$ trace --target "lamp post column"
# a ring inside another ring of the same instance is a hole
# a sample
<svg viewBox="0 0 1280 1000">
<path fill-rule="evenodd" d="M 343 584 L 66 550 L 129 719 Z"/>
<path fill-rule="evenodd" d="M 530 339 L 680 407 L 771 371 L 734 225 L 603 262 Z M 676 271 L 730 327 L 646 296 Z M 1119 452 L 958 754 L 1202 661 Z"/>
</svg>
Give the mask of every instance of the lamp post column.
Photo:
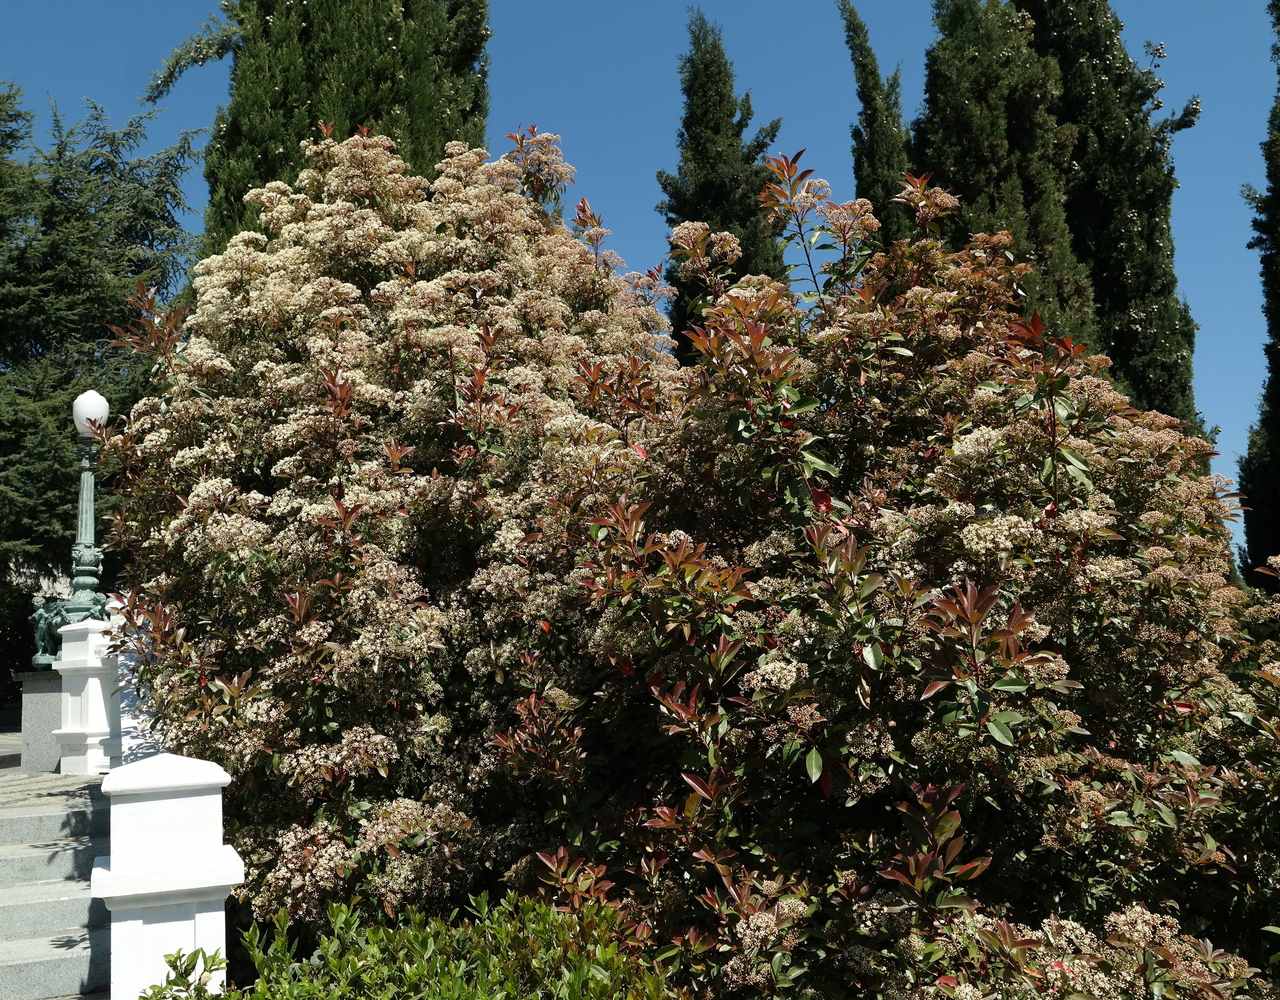
<svg viewBox="0 0 1280 1000">
<path fill-rule="evenodd" d="M 106 400 L 91 390 L 76 399 L 75 419 L 79 437 L 78 443 L 80 474 L 77 535 L 72 548 L 72 594 L 64 605 L 66 622 L 75 623 L 90 617 L 105 617 L 106 597 L 98 592 L 102 569 L 102 552 L 96 545 L 95 520 L 95 469 L 97 448 L 91 436 L 93 425 L 105 423 L 108 412 Z"/>
<path fill-rule="evenodd" d="M 107 622 L 106 597 L 97 591 L 100 582 L 102 553 L 95 540 L 95 492 L 94 471 L 96 448 L 91 436 L 95 427 L 104 424 L 109 413 L 106 400 L 93 390 L 78 396 L 72 410 L 79 436 L 80 464 L 79 515 L 76 540 L 72 549 L 72 594 L 63 605 L 64 625 L 58 630 L 62 647 L 53 668 L 62 676 L 61 727 L 53 732 L 60 749 L 60 770 L 66 774 L 93 774 L 106 772 L 120 753 L 120 706 L 114 692 L 117 686 L 117 664 L 115 655 L 107 652 L 107 634 L 112 626 Z"/>
</svg>

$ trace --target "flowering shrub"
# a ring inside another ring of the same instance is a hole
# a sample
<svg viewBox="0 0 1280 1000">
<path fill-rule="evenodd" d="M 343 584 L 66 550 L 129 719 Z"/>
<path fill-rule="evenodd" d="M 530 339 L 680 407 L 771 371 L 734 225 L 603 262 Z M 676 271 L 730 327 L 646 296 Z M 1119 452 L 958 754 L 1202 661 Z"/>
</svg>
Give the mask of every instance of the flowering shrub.
<svg viewBox="0 0 1280 1000">
<path fill-rule="evenodd" d="M 582 528 L 642 458 L 628 437 L 625 399 L 594 403 L 592 393 L 675 369 L 663 344 L 652 276 L 615 277 L 597 224 L 580 240 L 546 210 L 570 175 L 551 136 L 524 135 L 513 157 L 486 164 L 483 152 L 452 144 L 435 182 L 409 176 L 386 139 L 364 136 L 309 145 L 297 185 L 273 184 L 248 196 L 260 208 L 262 232 L 243 232 L 195 270 L 195 306 L 185 321 L 155 319 L 127 332 L 135 346 L 155 353 L 165 393 L 140 402 L 106 452 L 119 458 L 128 502 L 114 526 L 114 541 L 132 552 L 136 584 L 124 613 L 143 645 L 139 675 L 170 745 L 223 764 L 236 778 L 226 801 L 231 832 L 251 868 L 250 893 L 260 916 L 283 906 L 312 921 L 358 885 L 390 912 L 409 899 L 458 899 L 484 867 L 512 858 L 527 838 L 491 787 L 498 756 L 483 749 L 517 695 L 539 679 L 536 655 L 551 623 L 576 614 L 582 588 L 572 579 Z"/>
<path fill-rule="evenodd" d="M 1201 474 L 1210 446 L 1164 415 L 1136 412 L 1105 378 L 1106 364 L 1023 314 L 1008 234 L 980 235 L 953 251 L 936 236 L 956 199 L 912 177 L 902 190 L 921 234 L 881 250 L 868 203 L 839 203 L 793 159 L 777 158 L 764 199 L 802 258 L 794 288 L 757 276 L 730 283 L 735 241 L 691 223 L 671 235 L 681 272 L 705 285 L 696 366 L 680 371 L 663 351 L 654 275 L 616 277 L 602 221 L 584 200 L 569 231 L 555 213 L 567 174 L 550 139 L 533 132 L 503 161 L 453 145 L 434 184 L 408 176 L 383 139 L 315 143 L 299 182 L 254 193 L 263 225 L 200 266 L 182 347 L 172 321 L 133 333 L 157 352 L 167 391 L 138 405 L 109 449 L 120 457 L 126 505 L 115 536 L 134 553 L 136 584 L 125 613 L 150 650 L 142 671 L 170 742 L 231 769 L 228 810 L 259 914 L 283 905 L 314 922 L 328 900 L 355 894 L 393 912 L 407 901 L 445 908 L 488 876 L 552 894 L 566 909 L 612 903 L 629 945 L 654 950 L 679 981 L 703 995 L 922 996 L 1274 996 L 1247 963 L 1196 937 L 1266 960 L 1268 910 L 1279 889 L 1275 819 L 1277 612 L 1229 584 L 1226 485 Z"/>
</svg>

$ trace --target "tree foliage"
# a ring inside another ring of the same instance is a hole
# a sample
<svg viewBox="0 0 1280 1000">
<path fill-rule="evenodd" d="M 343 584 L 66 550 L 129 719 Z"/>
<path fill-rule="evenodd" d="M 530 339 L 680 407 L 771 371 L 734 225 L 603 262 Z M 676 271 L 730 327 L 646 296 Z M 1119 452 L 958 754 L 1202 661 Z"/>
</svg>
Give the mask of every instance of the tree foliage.
<svg viewBox="0 0 1280 1000">
<path fill-rule="evenodd" d="M 851 128 L 854 175 L 857 195 L 870 201 L 882 222 L 881 239 L 890 243 L 910 233 L 910 218 L 904 207 L 894 202 L 909 168 L 907 152 L 908 132 L 904 125 L 901 106 L 901 73 L 897 69 L 887 78 L 882 77 L 867 28 L 851 0 L 839 0 L 839 9 L 844 22 L 846 41 L 852 60 L 860 109 L 857 121 Z"/>
<path fill-rule="evenodd" d="M 657 180 L 665 196 L 657 207 L 672 228 L 686 221 L 706 222 L 713 230 L 731 233 L 739 242 L 741 255 L 734 266 L 737 275 L 756 274 L 780 277 L 785 273 L 782 253 L 757 199 L 768 177 L 761 159 L 779 134 L 780 118 L 768 123 L 747 137 L 753 113 L 750 94 L 735 95 L 733 67 L 726 53 L 721 32 L 700 10 L 691 11 L 688 28 L 690 46 L 680 63 L 680 78 L 685 107 L 677 140 L 681 156 L 675 174 L 660 170 Z M 670 306 L 670 318 L 677 340 L 677 356 L 684 362 L 695 358 L 685 331 L 700 321 L 700 304 L 678 266 L 672 263 L 667 275 L 677 294 Z"/>
<path fill-rule="evenodd" d="M 1280 870 L 1273 801 L 1280 767 L 1280 608 L 1230 585 L 1229 501 L 1202 468 L 1210 446 L 1167 415 L 1137 410 L 1105 377 L 1106 362 L 1022 310 L 1028 266 L 1009 262 L 1010 236 L 977 234 L 956 250 L 943 243 L 957 199 L 918 179 L 901 194 L 919 230 L 880 254 L 868 202 L 835 203 L 793 157 L 768 161 L 767 223 L 812 251 L 804 294 L 768 277 L 735 278 L 738 240 L 687 221 L 672 234 L 674 256 L 708 303 L 689 342 L 699 362 L 680 368 L 659 346 L 654 277 L 616 277 L 600 247 L 605 227 L 584 201 L 570 231 L 548 207 L 569 176 L 550 138 L 534 132 L 496 164 L 457 144 L 433 184 L 411 176 L 383 138 L 313 144 L 299 180 L 254 192 L 261 224 L 200 265 L 186 341 L 158 351 L 164 391 L 139 403 L 109 447 L 126 497 L 114 536 L 132 554 L 135 588 L 124 611 L 146 654 L 140 670 L 170 745 L 228 767 L 227 816 L 260 915 L 283 905 L 314 927 L 335 898 L 394 912 L 411 903 L 446 913 L 487 878 L 552 895 L 568 911 L 617 906 L 620 943 L 659 958 L 675 984 L 699 995 L 1099 997 L 1275 998 L 1239 953 L 1262 962 Z"/>
<path fill-rule="evenodd" d="M 1263 305 L 1268 327 L 1268 339 L 1264 349 L 1266 369 L 1257 421 L 1250 430 L 1247 449 L 1239 464 L 1240 487 L 1245 499 L 1245 572 L 1266 567 L 1269 558 L 1280 555 L 1280 466 L 1280 90 L 1269 117 L 1268 134 L 1261 147 L 1268 181 L 1264 192 L 1248 189 L 1244 193 L 1254 210 L 1254 236 L 1248 246 L 1259 251 L 1263 293 Z M 1263 573 L 1249 572 L 1248 581 L 1272 591 L 1280 590 L 1280 579 Z M 1280 39 L 1280 3 L 1273 0 L 1268 7 Z M 1280 66 L 1280 40 L 1273 45 L 1273 58 Z"/>
<path fill-rule="evenodd" d="M 213 20 L 176 50 L 157 75 L 147 94 L 152 101 L 161 98 L 190 67 L 232 55 L 230 101 L 216 116 L 204 166 L 211 193 L 205 221 L 206 247 L 216 251 L 254 216 L 243 200 L 248 191 L 301 167 L 300 143 L 313 135 L 319 122 L 343 137 L 362 127 L 395 137 L 404 156 L 421 172 L 432 172 L 449 138 L 482 142 L 488 105 L 485 47 L 489 35 L 486 0 L 376 0 L 354 4 L 344 0 L 236 0 L 226 6 L 224 20 Z"/>
<path fill-rule="evenodd" d="M 1192 370 L 1196 326 L 1185 303 L 1178 298 L 1171 226 L 1172 197 L 1177 185 L 1171 155 L 1171 137 L 1196 123 L 1200 103 L 1194 99 L 1173 116 L 1161 117 L 1160 46 L 1148 45 L 1151 67 L 1139 67 L 1123 45 L 1122 25 L 1108 0 L 1015 0 L 1016 6 L 1032 17 L 1034 50 L 1058 63 L 1061 85 L 1051 111 L 1072 136 L 1071 168 L 1066 177 L 1066 215 L 1075 255 L 1089 270 L 1100 339 L 1096 346 L 1112 359 L 1117 380 L 1138 404 L 1196 423 Z"/>
<path fill-rule="evenodd" d="M 11 86 L 0 93 L 0 568 L 5 584 L 6 667 L 23 669 L 31 654 L 30 599 L 42 575 L 58 578 L 69 570 L 70 545 L 75 533 L 76 458 L 70 420 L 71 400 L 87 387 L 97 388 L 115 408 L 126 408 L 140 396 L 147 369 L 132 353 L 113 348 L 111 327 L 137 317 L 127 302 L 139 282 L 163 298 L 174 291 L 186 268 L 190 242 L 178 218 L 185 206 L 180 181 L 192 158 L 190 135 L 154 154 L 141 155 L 149 116 L 138 116 L 119 129 L 110 126 L 104 109 L 91 103 L 85 121 L 69 127 L 55 111 L 50 145 L 42 150 L 33 145 L 30 116 L 21 110 L 19 92 Z"/>
<path fill-rule="evenodd" d="M 911 161 L 917 171 L 926 173 L 961 198 L 952 237 L 962 239 L 968 232 L 1006 229 L 1012 233 L 1016 252 L 1037 264 L 1027 289 L 1031 306 L 1042 314 L 1051 327 L 1097 350 L 1099 344 L 1089 272 L 1074 253 L 1065 210 L 1066 176 L 1073 136 L 1054 117 L 1053 108 L 1061 93 L 1061 76 L 1054 60 L 1035 51 L 1032 21 L 1004 0 L 934 0 L 934 17 L 940 35 L 926 56 L 925 107 L 913 127 Z"/>
</svg>

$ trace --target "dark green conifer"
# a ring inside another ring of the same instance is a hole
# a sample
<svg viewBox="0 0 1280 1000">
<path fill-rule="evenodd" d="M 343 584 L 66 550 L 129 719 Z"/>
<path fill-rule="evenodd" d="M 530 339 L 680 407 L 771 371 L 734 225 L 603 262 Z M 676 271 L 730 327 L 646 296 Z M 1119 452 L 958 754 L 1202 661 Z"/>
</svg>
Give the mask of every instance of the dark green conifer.
<svg viewBox="0 0 1280 1000">
<path fill-rule="evenodd" d="M 871 44 L 868 30 L 851 0 L 838 0 L 845 27 L 846 42 L 852 59 L 860 108 L 857 121 L 851 128 L 856 195 L 871 202 L 882 224 L 881 237 L 886 245 L 910 234 L 911 218 L 904 206 L 894 204 L 893 199 L 900 191 L 909 166 L 907 150 L 908 135 L 902 119 L 900 70 L 895 70 L 887 79 L 881 76 L 878 61 Z"/>
<path fill-rule="evenodd" d="M 1255 234 L 1248 246 L 1259 251 L 1264 311 L 1269 332 L 1264 349 L 1266 368 L 1258 419 L 1250 431 L 1247 449 L 1239 464 L 1240 487 L 1246 507 L 1244 521 L 1246 543 L 1242 568 L 1247 582 L 1280 592 L 1280 579 L 1255 572 L 1269 557 L 1280 555 L 1280 91 L 1278 87 L 1262 149 L 1266 175 L 1265 191 L 1246 189 L 1245 194 L 1255 212 L 1253 227 Z M 1273 59 L 1280 68 L 1280 0 L 1269 0 L 1268 6 L 1278 38 L 1271 51 Z"/>
<path fill-rule="evenodd" d="M 487 111 L 487 0 L 234 0 L 225 6 L 225 20 L 212 22 L 176 50 L 153 82 L 147 98 L 155 101 L 165 94 L 188 67 L 232 55 L 230 101 L 217 115 L 206 154 L 205 171 L 211 194 L 206 216 L 206 250 L 218 250 L 232 234 L 252 223 L 253 212 L 242 203 L 245 192 L 273 180 L 293 177 L 301 165 L 300 142 L 316 136 L 319 122 L 331 126 L 335 137 L 343 138 L 362 127 L 394 137 L 400 153 L 415 171 L 430 175 L 447 142 L 456 139 L 482 145 Z"/>
<path fill-rule="evenodd" d="M 103 110 L 92 103 L 86 121 L 68 128 L 55 112 L 51 145 L 46 151 L 33 148 L 29 116 L 22 112 L 16 88 L 0 88 L 0 652 L 0 670 L 25 667 L 31 654 L 31 595 L 41 576 L 56 577 L 69 572 L 78 482 L 70 403 L 84 388 L 95 388 L 108 398 L 114 413 L 123 414 L 139 396 L 148 370 L 128 353 L 112 346 L 108 324 L 122 324 L 133 318 L 128 299 L 139 281 L 164 296 L 173 292 L 185 275 L 190 241 L 178 218 L 185 207 L 180 182 L 193 157 L 190 135 L 157 154 L 138 156 L 146 138 L 147 115 L 136 118 L 121 129 L 110 128 Z M 110 493 L 104 491 L 100 512 L 111 507 Z"/>
<path fill-rule="evenodd" d="M 927 53 L 924 110 L 913 126 L 911 162 L 963 201 L 953 238 L 963 239 L 968 232 L 1010 230 L 1018 253 L 1034 262 L 1036 273 L 1027 281 L 1028 311 L 1038 311 L 1053 332 L 1098 347 L 1089 273 L 1074 254 L 1065 211 L 1065 175 L 1071 146 L 1071 132 L 1060 127 L 1051 110 L 1062 88 L 1056 62 L 1034 52 L 1031 20 L 1004 0 L 934 0 L 934 17 L 940 36 Z"/>
<path fill-rule="evenodd" d="M 721 31 L 696 9 L 689 19 L 690 47 L 679 67 L 685 109 L 677 139 L 681 157 L 675 175 L 661 170 L 657 178 L 666 198 L 656 206 L 671 227 L 687 221 L 705 221 L 713 231 L 728 231 L 739 239 L 743 252 L 734 269 L 737 275 L 764 274 L 779 278 L 785 275 L 782 248 L 759 202 L 759 194 L 771 177 L 761 160 L 781 128 L 780 118 L 766 124 L 748 139 L 746 134 L 753 115 L 750 95 L 735 96 L 733 67 L 725 52 Z M 677 341 L 677 356 L 687 364 L 696 357 L 682 332 L 698 321 L 697 292 L 682 281 L 674 266 L 668 270 L 667 279 L 678 291 L 669 312 Z"/>
<path fill-rule="evenodd" d="M 1075 255 L 1090 270 L 1100 347 L 1113 360 L 1113 375 L 1138 405 L 1198 423 L 1192 383 L 1192 359 L 1197 326 L 1177 292 L 1171 225 L 1172 198 L 1176 185 L 1170 148 L 1173 134 L 1194 124 L 1200 105 L 1194 100 L 1173 116 L 1157 117 L 1162 83 L 1156 72 L 1163 50 L 1149 45 L 1150 68 L 1139 67 L 1123 45 L 1121 24 L 1108 0 L 1013 0 L 1034 22 L 1033 44 L 1039 55 L 1057 62 L 1062 82 L 1053 106 L 1055 116 L 1073 134 L 1072 168 L 1067 175 L 1066 209 Z"/>
</svg>

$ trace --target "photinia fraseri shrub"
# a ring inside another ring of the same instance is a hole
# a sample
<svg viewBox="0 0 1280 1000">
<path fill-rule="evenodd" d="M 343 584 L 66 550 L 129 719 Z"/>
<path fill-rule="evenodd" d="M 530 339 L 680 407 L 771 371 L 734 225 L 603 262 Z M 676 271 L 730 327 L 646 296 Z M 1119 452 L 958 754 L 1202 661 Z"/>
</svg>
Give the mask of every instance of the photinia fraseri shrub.
<svg viewBox="0 0 1280 1000">
<path fill-rule="evenodd" d="M 128 500 L 114 534 L 134 559 L 126 616 L 146 655 L 140 669 L 169 744 L 232 770 L 227 812 L 260 915 L 282 906 L 315 925 L 332 899 L 445 911 L 499 879 L 574 908 L 616 905 L 622 942 L 660 959 L 677 982 L 704 996 L 1222 996 L 1269 997 L 1248 965 L 1198 938 L 1265 962 L 1278 853 L 1265 802 L 1274 775 L 1273 612 L 1229 584 L 1226 484 L 1200 474 L 1209 446 L 1160 414 L 1136 412 L 1106 379 L 1106 365 L 1020 311 L 1021 265 L 1006 234 L 978 235 L 957 251 L 936 237 L 956 199 L 915 177 L 903 187 L 921 234 L 883 249 L 866 202 L 839 203 L 793 158 L 776 158 L 765 200 L 802 261 L 792 286 L 759 276 L 729 281 L 736 242 L 695 223 L 671 234 L 680 269 L 707 286 L 692 368 L 678 369 L 663 349 L 655 274 L 618 278 L 600 217 L 584 199 L 567 229 L 558 213 L 567 170 L 549 136 L 523 132 L 507 160 L 452 146 L 435 183 L 410 177 L 382 138 L 318 142 L 299 181 L 255 192 L 262 224 L 201 265 L 181 339 L 140 328 L 127 338 L 156 352 L 165 391 L 137 405 L 111 447 Z"/>
<path fill-rule="evenodd" d="M 564 684 L 557 741 L 573 737 L 575 778 L 535 767 L 520 742 L 545 732 L 521 717 L 495 743 L 515 778 L 563 830 L 559 850 L 531 863 L 565 901 L 611 898 L 630 915 L 633 936 L 708 995 L 757 995 L 797 989 L 818 996 L 1271 996 L 1247 963 L 1193 940 L 1205 936 L 1263 959 L 1267 903 L 1277 890 L 1275 837 L 1263 842 L 1257 728 L 1268 712 L 1257 683 L 1259 647 L 1242 626 L 1252 598 L 1231 585 L 1227 522 L 1235 513 L 1226 484 L 1201 474 L 1210 447 L 1162 414 L 1137 412 L 1106 378 L 1106 364 L 1019 311 L 1026 266 L 1013 262 L 1008 234 L 978 235 L 956 252 L 935 237 L 955 198 L 910 176 L 899 198 L 914 210 L 921 237 L 877 248 L 878 224 L 865 202 L 836 203 L 796 158 L 778 157 L 763 199 L 796 249 L 794 289 L 762 277 L 727 283 L 733 244 L 691 223 L 672 233 L 673 254 L 707 289 L 701 323 L 688 334 L 702 360 L 679 385 L 667 442 L 650 450 L 637 487 L 592 521 L 596 547 L 582 580 L 600 619 L 586 646 L 600 666 L 588 689 Z M 1144 920 L 1160 927 L 1131 947 L 1110 926 Z"/>
<path fill-rule="evenodd" d="M 654 276 L 617 276 L 601 222 L 584 199 L 572 233 L 554 211 L 571 172 L 551 135 L 529 130 L 504 160 L 453 143 L 434 182 L 410 175 L 386 138 L 364 136 L 306 144 L 307 168 L 292 186 L 276 182 L 248 196 L 260 211 L 260 231 L 243 232 L 195 269 L 193 309 L 184 320 L 152 318 L 121 338 L 155 355 L 160 393 L 139 403 L 106 448 L 128 500 L 114 526 L 113 543 L 130 551 L 133 579 L 124 614 L 143 655 L 139 673 L 166 742 L 176 750 L 221 762 L 235 778 L 226 796 L 229 832 L 250 866 L 246 891 L 260 916 L 286 905 L 303 923 L 319 921 L 327 901 L 357 896 L 392 913 L 409 900 L 442 907 L 543 840 L 522 831 L 529 818 L 493 788 L 498 761 L 488 744 L 520 696 L 529 722 L 550 694 L 541 657 L 556 646 L 546 632 L 583 614 L 581 588 L 572 578 L 591 518 L 632 481 L 645 449 L 636 433 L 637 411 L 610 387 L 669 382 L 676 366 L 665 351 Z M 576 774 L 568 756 L 546 763 Z"/>
</svg>

